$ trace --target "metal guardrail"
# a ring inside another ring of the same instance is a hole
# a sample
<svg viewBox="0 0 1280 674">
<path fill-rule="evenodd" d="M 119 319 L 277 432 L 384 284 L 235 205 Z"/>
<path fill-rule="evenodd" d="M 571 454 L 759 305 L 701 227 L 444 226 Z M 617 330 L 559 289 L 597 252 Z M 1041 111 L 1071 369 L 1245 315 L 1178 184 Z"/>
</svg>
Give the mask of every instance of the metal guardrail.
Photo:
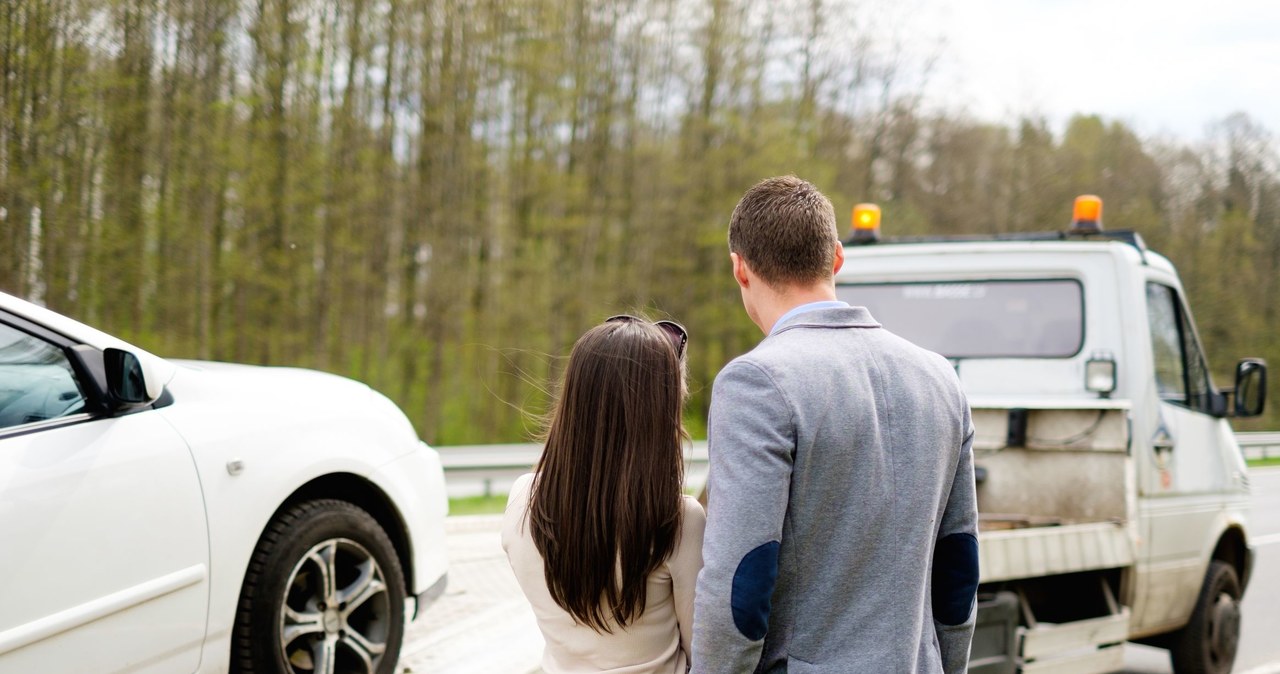
<svg viewBox="0 0 1280 674">
<path fill-rule="evenodd" d="M 1236 438 L 1246 459 L 1256 460 L 1261 459 L 1280 458 L 1280 432 L 1242 432 L 1236 434 Z"/>
<path fill-rule="evenodd" d="M 440 454 L 451 496 L 490 496 L 508 491 L 512 482 L 521 474 L 529 471 L 541 455 L 542 445 L 535 443 L 505 444 L 436 447 Z M 1243 432 L 1235 434 L 1246 459 L 1280 458 L 1280 432 Z M 686 475 L 691 483 L 699 483 L 705 474 L 707 459 L 706 441 L 696 441 L 685 449 Z"/>
<path fill-rule="evenodd" d="M 503 444 L 435 447 L 440 455 L 445 472 L 460 472 L 491 469 L 528 469 L 541 457 L 542 445 L 537 443 L 519 443 L 517 444 Z M 685 463 L 705 463 L 707 459 L 707 446 L 705 441 L 694 441 L 685 448 Z"/>
<path fill-rule="evenodd" d="M 437 447 L 445 473 L 450 497 L 488 496 L 509 491 L 511 483 L 520 475 L 530 471 L 541 455 L 543 445 L 535 443 L 509 444 Z M 705 441 L 697 441 L 685 447 L 686 478 L 688 482 L 698 484 L 704 475 L 707 462 L 707 447 Z"/>
</svg>

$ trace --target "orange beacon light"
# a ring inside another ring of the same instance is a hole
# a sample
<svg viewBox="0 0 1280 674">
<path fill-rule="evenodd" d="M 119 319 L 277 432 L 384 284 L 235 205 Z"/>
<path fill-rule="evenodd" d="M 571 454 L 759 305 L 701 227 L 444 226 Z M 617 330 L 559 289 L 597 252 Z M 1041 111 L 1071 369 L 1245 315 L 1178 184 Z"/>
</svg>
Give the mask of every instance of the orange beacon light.
<svg viewBox="0 0 1280 674">
<path fill-rule="evenodd" d="M 853 230 L 852 240 L 858 242 L 872 242 L 879 239 L 879 234 L 881 215 L 881 210 L 877 205 L 869 203 L 861 203 L 854 206 L 852 218 Z"/>
<path fill-rule="evenodd" d="M 1082 195 L 1075 198 L 1071 227 L 1073 231 L 1097 232 L 1102 230 L 1102 200 L 1094 195 Z"/>
</svg>

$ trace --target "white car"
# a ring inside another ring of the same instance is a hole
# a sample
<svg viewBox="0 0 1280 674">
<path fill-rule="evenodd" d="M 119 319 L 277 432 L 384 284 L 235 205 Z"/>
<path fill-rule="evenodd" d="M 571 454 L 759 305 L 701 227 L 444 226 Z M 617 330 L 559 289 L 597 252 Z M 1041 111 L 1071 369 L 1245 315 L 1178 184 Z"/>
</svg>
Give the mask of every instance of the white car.
<svg viewBox="0 0 1280 674">
<path fill-rule="evenodd" d="M 443 591 L 447 573 L 443 522 L 448 509 L 439 455 L 420 441 L 405 415 L 388 399 L 357 382 L 308 370 L 165 360 L 56 313 L 0 292 L 0 673 L 158 672 L 392 673 L 407 621 Z"/>
</svg>

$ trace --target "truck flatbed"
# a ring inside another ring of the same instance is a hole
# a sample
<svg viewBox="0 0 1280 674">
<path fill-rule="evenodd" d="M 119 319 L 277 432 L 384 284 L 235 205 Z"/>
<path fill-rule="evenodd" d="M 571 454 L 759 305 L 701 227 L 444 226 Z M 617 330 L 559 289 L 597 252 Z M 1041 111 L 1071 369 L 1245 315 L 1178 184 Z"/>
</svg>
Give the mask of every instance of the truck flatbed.
<svg viewBox="0 0 1280 674">
<path fill-rule="evenodd" d="M 1135 563 L 1135 555 L 1127 526 L 1124 522 L 1034 523 L 1034 519 L 1023 520 L 1026 524 L 1020 527 L 1006 519 L 983 518 L 980 523 L 979 546 L 980 582 L 985 583 L 1122 567 Z"/>
</svg>

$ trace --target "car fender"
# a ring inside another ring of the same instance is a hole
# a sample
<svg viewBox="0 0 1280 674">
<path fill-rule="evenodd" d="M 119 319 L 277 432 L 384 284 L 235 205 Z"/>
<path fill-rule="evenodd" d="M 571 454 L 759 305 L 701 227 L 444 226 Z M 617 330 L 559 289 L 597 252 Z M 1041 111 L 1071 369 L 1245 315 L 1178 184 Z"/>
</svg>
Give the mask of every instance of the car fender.
<svg viewBox="0 0 1280 674">
<path fill-rule="evenodd" d="M 188 440 L 200 480 L 209 525 L 211 598 L 203 661 L 217 670 L 228 657 L 230 635 L 243 578 L 260 536 L 278 509 L 302 486 L 328 474 L 354 474 L 380 488 L 397 508 L 414 503 L 414 476 L 377 475 L 381 469 L 404 457 L 422 453 L 420 442 L 403 413 L 383 396 L 358 383 L 330 375 L 303 370 L 198 364 L 181 368 L 170 386 L 176 403 L 158 411 Z M 433 488 L 427 476 L 416 480 L 424 489 Z M 413 513 L 400 513 L 408 523 Z M 415 531 L 410 527 L 410 540 L 416 539 Z"/>
<path fill-rule="evenodd" d="M 449 508 L 441 460 L 437 451 L 423 443 L 418 451 L 402 456 L 383 466 L 370 478 L 373 484 L 389 497 L 390 501 L 397 506 L 408 536 L 413 568 L 411 594 L 419 596 L 431 590 L 447 571 L 448 561 L 445 546 L 445 520 Z"/>
</svg>

